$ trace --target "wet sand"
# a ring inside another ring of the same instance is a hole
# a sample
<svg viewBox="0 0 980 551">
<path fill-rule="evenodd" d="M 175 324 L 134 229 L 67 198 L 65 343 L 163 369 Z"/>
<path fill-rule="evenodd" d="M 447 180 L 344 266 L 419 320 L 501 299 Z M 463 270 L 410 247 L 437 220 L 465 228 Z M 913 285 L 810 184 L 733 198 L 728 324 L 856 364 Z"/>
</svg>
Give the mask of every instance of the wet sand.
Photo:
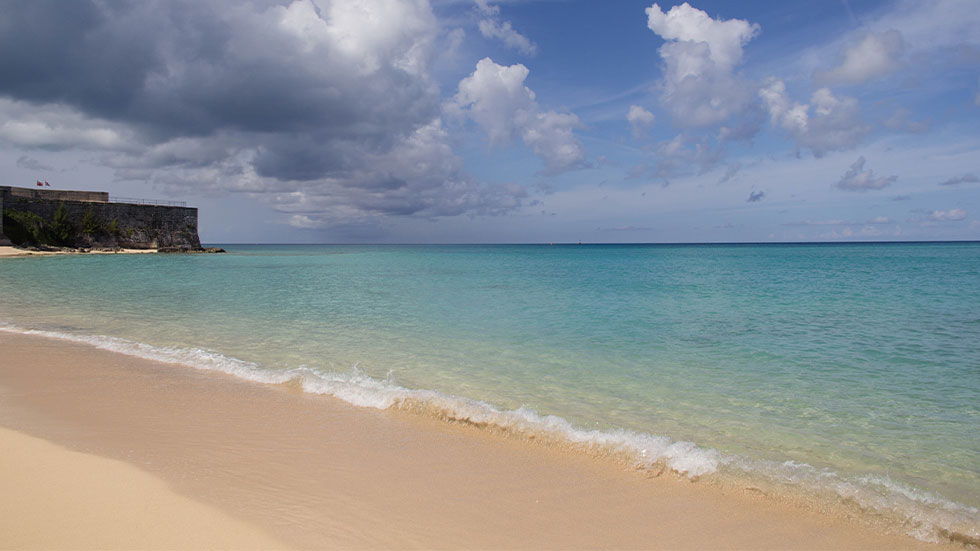
<svg viewBox="0 0 980 551">
<path fill-rule="evenodd" d="M 190 507 L 205 507 L 272 540 L 254 540 L 258 547 L 328 548 L 547 549 L 928 549 L 956 548 L 923 543 L 902 535 L 883 534 L 849 519 L 784 504 L 748 491 L 725 490 L 667 475 L 648 479 L 615 463 L 403 412 L 356 408 L 332 398 L 305 394 L 290 385 L 268 386 L 218 374 L 153 362 L 53 339 L 0 332 L 0 425 L 21 434 L 0 440 L 0 446 L 34 454 L 22 435 L 45 440 L 73 458 L 99 459 L 105 469 L 137 470 Z M 48 528 L 55 520 L 26 513 L 32 492 L 45 484 L 40 464 L 2 468 L 0 488 L 20 488 L 19 492 L 0 493 L 5 522 L 28 531 Z M 110 492 L 65 488 L 67 498 L 96 510 L 119 505 L 120 497 Z M 74 547 L 99 547 L 94 539 L 123 529 L 111 519 L 74 535 Z M 42 540 L 14 539 L 0 527 L 0 548 L 47 547 Z M 180 548 L 214 548 L 214 544 L 201 539 Z"/>
</svg>

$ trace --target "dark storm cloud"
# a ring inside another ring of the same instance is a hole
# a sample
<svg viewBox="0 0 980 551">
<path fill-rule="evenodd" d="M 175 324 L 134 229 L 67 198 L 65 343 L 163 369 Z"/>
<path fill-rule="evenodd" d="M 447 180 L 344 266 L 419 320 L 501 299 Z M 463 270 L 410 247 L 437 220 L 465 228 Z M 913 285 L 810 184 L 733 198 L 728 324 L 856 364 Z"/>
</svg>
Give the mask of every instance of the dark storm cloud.
<svg viewBox="0 0 980 551">
<path fill-rule="evenodd" d="M 54 168 L 26 155 L 21 155 L 16 161 L 16 167 L 37 171 L 53 171 Z"/>
<path fill-rule="evenodd" d="M 28 2 L 5 2 L 4 16 L 0 25 L 0 73 L 0 94 L 39 103 L 52 102 L 73 104 L 88 112 L 107 113 L 128 107 L 132 102 L 134 91 L 140 89 L 148 72 L 160 64 L 148 20 L 143 29 L 127 27 L 122 20 L 133 8 L 120 2 L 108 2 L 102 10 L 91 1 L 61 2 L 50 0 L 40 0 Z M 114 10 L 120 21 L 114 24 L 110 18 Z"/>
<path fill-rule="evenodd" d="M 344 135 L 379 136 L 394 128 L 406 131 L 418 120 L 436 115 L 439 102 L 426 82 L 387 66 L 367 77 L 342 73 L 336 60 L 296 55 L 296 44 L 264 27 L 277 13 L 270 4 L 264 12 L 247 12 L 230 2 L 133 2 L 119 1 L 100 3 L 81 1 L 66 2 L 41 0 L 8 4 L 0 45 L 5 54 L 0 60 L 0 94 L 35 103 L 62 103 L 99 118 L 147 125 L 148 130 L 175 135 L 207 134 L 222 127 L 267 132 L 317 129 Z"/>
<path fill-rule="evenodd" d="M 6 4 L 0 28 L 0 95 L 7 118 L 18 123 L 1 138 L 21 147 L 59 149 L 82 147 L 107 151 L 103 162 L 123 175 L 154 173 L 153 180 L 168 189 L 209 187 L 264 195 L 298 191 L 323 198 L 318 208 L 341 206 L 399 215 L 448 216 L 486 207 L 510 208 L 521 192 L 503 197 L 468 180 L 448 145 L 441 123 L 439 90 L 428 74 L 438 25 L 426 0 L 407 0 L 396 5 L 381 5 L 380 0 L 315 4 L 309 0 L 231 1 L 36 0 Z"/>
<path fill-rule="evenodd" d="M 301 181 L 314 180 L 326 176 L 342 176 L 350 170 L 350 163 L 356 161 L 352 156 L 355 152 L 344 153 L 350 145 L 345 143 L 333 143 L 330 148 L 325 146 L 332 141 L 316 135 L 304 134 L 284 134 L 266 138 L 253 163 L 254 167 L 259 176 Z"/>
</svg>

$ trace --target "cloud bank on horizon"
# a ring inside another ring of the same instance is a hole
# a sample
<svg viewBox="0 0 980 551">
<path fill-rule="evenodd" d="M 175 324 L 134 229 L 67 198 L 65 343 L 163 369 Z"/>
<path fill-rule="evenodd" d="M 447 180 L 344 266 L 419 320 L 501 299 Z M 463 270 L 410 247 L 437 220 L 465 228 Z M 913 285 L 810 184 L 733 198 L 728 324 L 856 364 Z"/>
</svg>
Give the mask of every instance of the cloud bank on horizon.
<svg viewBox="0 0 980 551">
<path fill-rule="evenodd" d="M 852 239 L 979 239 L 980 224 L 980 15 L 969 0 L 868 2 L 855 12 L 831 3 L 775 2 L 764 9 L 716 1 L 672 4 L 465 0 L 222 0 L 76 1 L 35 0 L 9 3 L 0 31 L 0 166 L 8 186 L 47 180 L 75 189 L 104 189 L 122 196 L 181 195 L 202 206 L 202 236 L 206 241 L 413 242 L 504 242 L 609 241 L 612 227 L 617 241 L 780 241 Z"/>
</svg>

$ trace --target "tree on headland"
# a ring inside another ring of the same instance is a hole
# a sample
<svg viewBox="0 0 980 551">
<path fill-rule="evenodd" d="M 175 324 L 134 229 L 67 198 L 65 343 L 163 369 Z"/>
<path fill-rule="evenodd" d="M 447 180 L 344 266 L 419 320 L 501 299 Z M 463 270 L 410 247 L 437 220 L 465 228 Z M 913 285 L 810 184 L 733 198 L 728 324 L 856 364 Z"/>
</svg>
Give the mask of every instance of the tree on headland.
<svg viewBox="0 0 980 551">
<path fill-rule="evenodd" d="M 73 230 L 72 226 L 68 218 L 68 211 L 64 202 L 60 203 L 53 216 L 50 226 L 50 234 L 55 243 L 61 245 L 67 245 L 72 236 Z"/>
<path fill-rule="evenodd" d="M 93 207 L 90 206 L 85 213 L 82 220 L 82 232 L 91 236 L 102 231 L 102 226 L 95 214 Z"/>
</svg>

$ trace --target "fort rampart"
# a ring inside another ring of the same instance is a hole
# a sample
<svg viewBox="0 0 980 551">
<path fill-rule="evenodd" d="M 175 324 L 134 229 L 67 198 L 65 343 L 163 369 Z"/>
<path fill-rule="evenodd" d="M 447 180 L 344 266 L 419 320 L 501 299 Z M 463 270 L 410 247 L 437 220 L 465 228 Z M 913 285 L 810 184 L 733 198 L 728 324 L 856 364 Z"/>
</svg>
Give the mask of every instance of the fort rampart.
<svg viewBox="0 0 980 551">
<path fill-rule="evenodd" d="M 201 248 L 198 232 L 198 210 L 190 207 L 137 204 L 124 202 L 110 202 L 108 193 L 102 192 L 51 190 L 0 186 L 0 244 L 33 245 L 56 245 L 76 247 L 134 248 L 147 249 L 170 248 L 197 250 Z"/>
</svg>

